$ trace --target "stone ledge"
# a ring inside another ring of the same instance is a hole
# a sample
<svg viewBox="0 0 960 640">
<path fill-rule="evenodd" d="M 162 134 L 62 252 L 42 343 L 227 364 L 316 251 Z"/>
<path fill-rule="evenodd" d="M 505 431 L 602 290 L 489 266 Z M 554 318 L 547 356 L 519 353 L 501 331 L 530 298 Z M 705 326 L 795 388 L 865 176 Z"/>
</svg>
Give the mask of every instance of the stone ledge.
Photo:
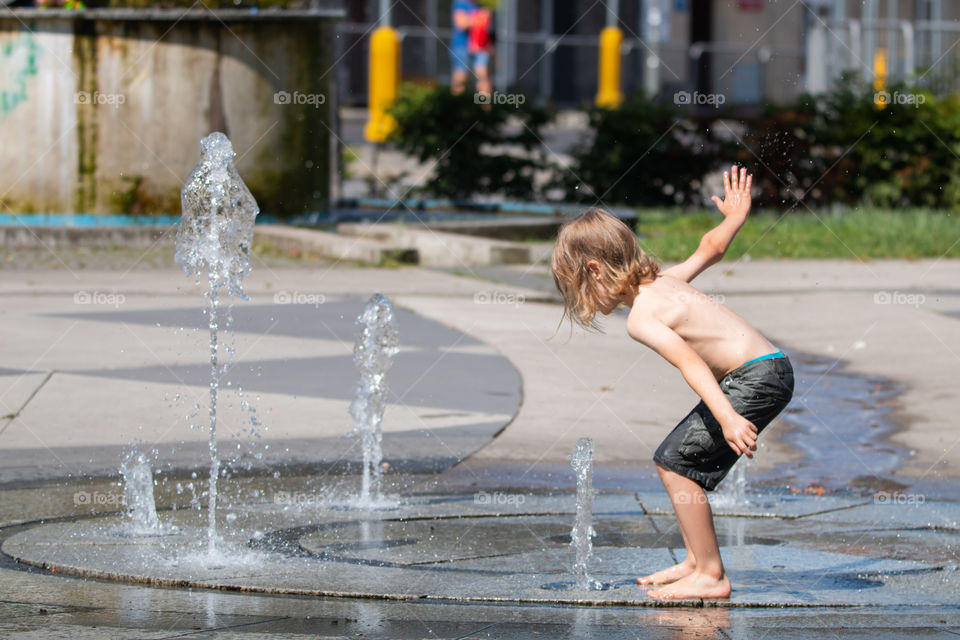
<svg viewBox="0 0 960 640">
<path fill-rule="evenodd" d="M 256 242 L 270 243 L 282 251 L 296 251 L 315 254 L 338 260 L 347 260 L 373 264 L 378 264 L 388 259 L 410 263 L 418 263 L 418 257 L 415 249 L 390 245 L 375 239 L 360 237 L 349 237 L 321 231 L 276 225 L 256 225 L 254 238 Z"/>
<path fill-rule="evenodd" d="M 338 233 L 359 238 L 390 243 L 415 249 L 419 256 L 419 263 L 423 266 L 445 267 L 478 266 L 501 264 L 528 264 L 532 258 L 529 246 L 519 243 L 438 231 L 423 227 L 392 224 L 369 224 L 343 223 L 337 226 Z"/>
</svg>

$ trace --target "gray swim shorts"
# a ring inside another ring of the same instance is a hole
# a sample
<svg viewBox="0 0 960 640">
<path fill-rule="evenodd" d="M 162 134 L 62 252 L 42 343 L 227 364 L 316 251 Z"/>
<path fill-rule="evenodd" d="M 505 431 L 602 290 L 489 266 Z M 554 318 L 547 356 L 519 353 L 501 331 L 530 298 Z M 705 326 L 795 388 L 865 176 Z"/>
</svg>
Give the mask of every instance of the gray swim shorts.
<svg viewBox="0 0 960 640">
<path fill-rule="evenodd" d="M 739 457 L 724 439 L 721 426 L 702 400 L 694 408 L 661 443 L 653 458 L 657 465 L 695 481 L 705 490 L 712 491 L 727 474 Z M 748 362 L 729 373 L 719 381 L 720 387 L 736 412 L 754 424 L 760 432 L 786 407 L 792 397 L 794 386 L 793 370 L 789 359 L 779 351 Z"/>
</svg>

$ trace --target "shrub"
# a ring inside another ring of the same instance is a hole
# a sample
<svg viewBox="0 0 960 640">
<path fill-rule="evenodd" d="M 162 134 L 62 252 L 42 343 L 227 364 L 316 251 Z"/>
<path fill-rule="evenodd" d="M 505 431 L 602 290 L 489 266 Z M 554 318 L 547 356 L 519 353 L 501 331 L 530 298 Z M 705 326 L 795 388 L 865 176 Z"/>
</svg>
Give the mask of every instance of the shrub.
<svg viewBox="0 0 960 640">
<path fill-rule="evenodd" d="M 617 109 L 593 108 L 589 114 L 589 124 L 595 135 L 574 148 L 572 167 L 559 179 L 567 199 L 604 202 L 637 206 L 682 205 L 703 204 L 701 195 L 702 179 L 707 173 L 720 165 L 727 147 L 711 138 L 706 130 L 690 119 L 682 118 L 681 112 L 673 105 L 655 103 L 639 93 L 629 97 Z"/>
<path fill-rule="evenodd" d="M 492 104 L 487 107 L 476 103 L 473 93 L 452 94 L 448 87 L 427 88 L 405 85 L 392 111 L 399 125 L 389 140 L 403 151 L 414 156 L 421 162 L 434 161 L 433 174 L 423 190 L 433 195 L 462 199 L 478 194 L 498 194 L 508 198 L 529 199 L 534 196 L 534 173 L 545 166 L 542 156 L 540 130 L 549 120 L 546 110 L 532 105 L 525 98 L 519 98 L 512 104 Z"/>
</svg>

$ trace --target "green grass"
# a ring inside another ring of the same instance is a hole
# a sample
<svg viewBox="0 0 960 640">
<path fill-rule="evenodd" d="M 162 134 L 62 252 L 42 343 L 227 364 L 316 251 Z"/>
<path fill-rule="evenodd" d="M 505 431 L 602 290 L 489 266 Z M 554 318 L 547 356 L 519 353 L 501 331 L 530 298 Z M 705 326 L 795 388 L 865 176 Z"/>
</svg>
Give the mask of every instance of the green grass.
<svg viewBox="0 0 960 640">
<path fill-rule="evenodd" d="M 823 258 L 846 259 L 896 258 L 901 259 L 939 258 L 960 258 L 960 214 L 955 212 L 914 209 L 900 211 L 860 208 L 855 210 L 834 213 L 793 210 L 786 213 L 757 213 L 750 216 L 727 252 L 726 257 L 736 259 L 748 254 L 751 258 Z M 677 261 L 685 259 L 696 249 L 703 234 L 721 222 L 722 216 L 719 212 L 703 210 L 683 213 L 657 209 L 640 211 L 637 228 L 642 248 L 663 261 Z"/>
</svg>

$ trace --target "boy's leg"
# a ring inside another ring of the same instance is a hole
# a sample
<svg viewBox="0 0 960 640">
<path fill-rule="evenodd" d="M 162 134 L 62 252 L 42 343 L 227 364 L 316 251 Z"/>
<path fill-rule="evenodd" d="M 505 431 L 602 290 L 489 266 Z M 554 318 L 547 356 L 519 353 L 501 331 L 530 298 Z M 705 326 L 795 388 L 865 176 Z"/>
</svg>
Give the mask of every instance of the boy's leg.
<svg viewBox="0 0 960 640">
<path fill-rule="evenodd" d="M 689 541 L 688 534 L 683 528 L 683 524 L 678 518 L 678 524 L 684 543 L 686 551 L 686 557 L 678 563 L 668 568 L 637 579 L 638 584 L 645 585 L 659 585 L 672 583 L 692 573 L 696 565 L 696 558 Z M 667 480 L 665 476 L 669 471 L 658 465 L 657 469 L 665 488 L 667 488 Z"/>
<path fill-rule="evenodd" d="M 665 587 L 647 592 L 651 597 L 659 599 L 692 598 L 716 598 L 729 597 L 731 590 L 730 582 L 725 574 L 714 527 L 710 504 L 702 487 L 690 479 L 658 466 L 662 479 L 670 497 L 682 531 L 685 535 L 685 542 L 695 558 L 695 566 L 690 574 Z"/>
</svg>

